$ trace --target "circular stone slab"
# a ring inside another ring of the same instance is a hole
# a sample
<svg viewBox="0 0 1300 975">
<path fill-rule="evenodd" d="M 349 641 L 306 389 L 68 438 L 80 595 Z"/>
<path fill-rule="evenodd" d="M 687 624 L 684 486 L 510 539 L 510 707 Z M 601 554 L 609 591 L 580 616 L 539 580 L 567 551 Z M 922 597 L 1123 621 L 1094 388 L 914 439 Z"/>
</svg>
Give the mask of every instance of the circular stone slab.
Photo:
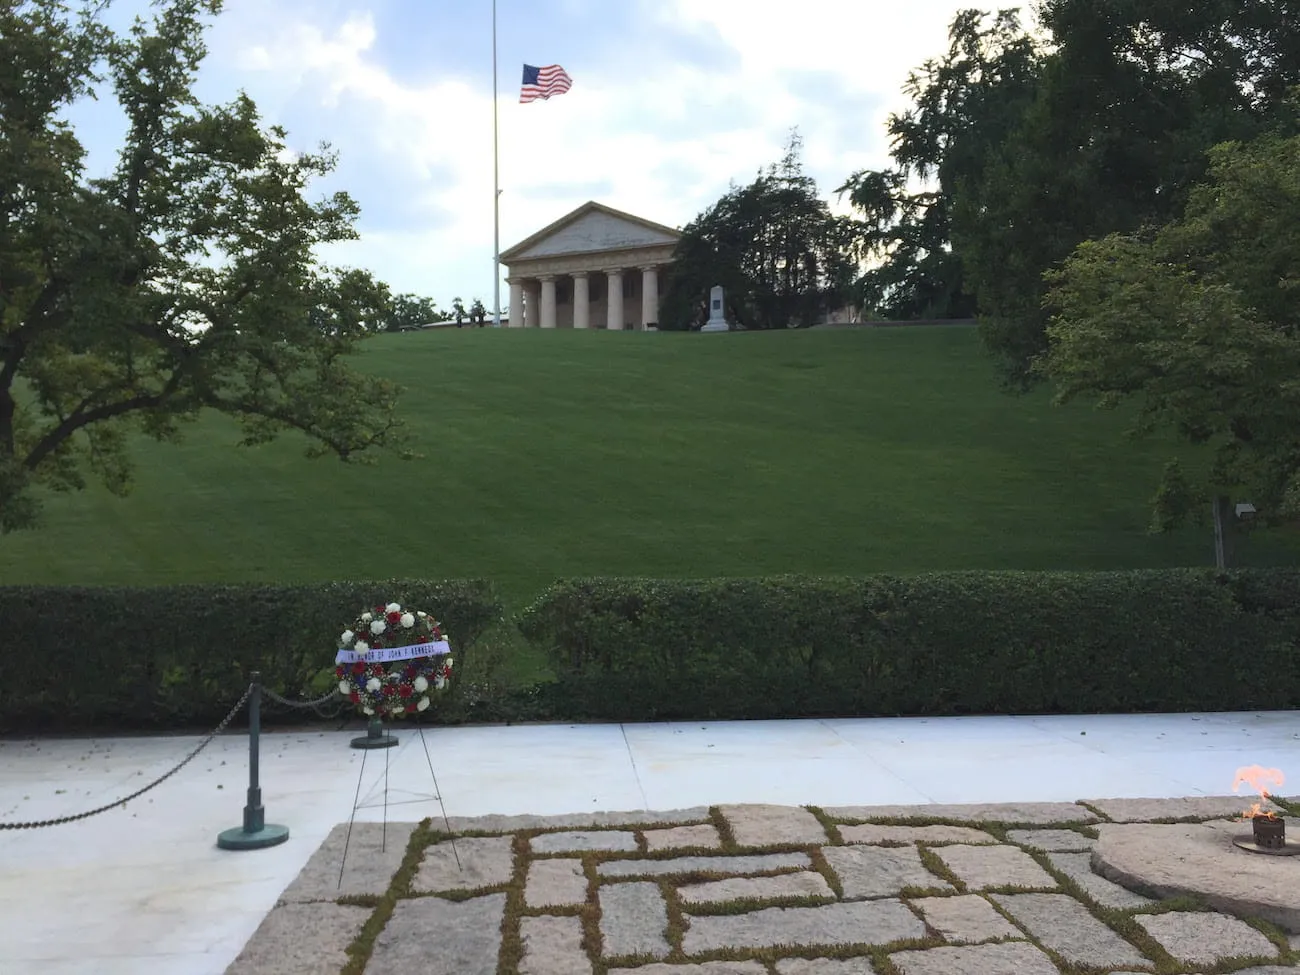
<svg viewBox="0 0 1300 975">
<path fill-rule="evenodd" d="M 1300 934 L 1300 858 L 1261 855 L 1237 848 L 1233 841 L 1244 833 L 1249 836 L 1250 824 L 1237 821 L 1220 821 L 1197 824 L 1103 824 L 1096 827 L 1100 836 L 1092 855 L 1092 869 L 1103 877 L 1139 893 L 1163 899 L 1193 893 L 1215 909 L 1241 917 L 1254 917 L 1268 920 L 1291 934 Z M 1300 836 L 1300 821 L 1287 819 L 1288 836 Z"/>
</svg>

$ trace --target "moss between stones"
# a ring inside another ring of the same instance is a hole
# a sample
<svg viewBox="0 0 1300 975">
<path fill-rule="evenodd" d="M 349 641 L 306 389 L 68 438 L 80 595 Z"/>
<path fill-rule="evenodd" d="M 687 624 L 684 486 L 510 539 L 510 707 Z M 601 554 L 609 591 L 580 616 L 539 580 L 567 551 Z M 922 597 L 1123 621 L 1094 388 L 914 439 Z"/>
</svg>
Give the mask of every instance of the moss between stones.
<svg viewBox="0 0 1300 975">
<path fill-rule="evenodd" d="M 917 844 L 918 851 L 922 865 L 928 870 L 939 878 L 948 882 L 954 888 L 957 893 L 967 893 L 967 886 L 926 844 Z"/>
<path fill-rule="evenodd" d="M 371 914 L 356 937 L 345 951 L 349 958 L 339 975 L 362 975 L 373 951 L 374 941 L 389 921 L 399 898 L 408 896 L 425 848 L 433 841 L 434 834 L 430 827 L 431 819 L 427 818 L 418 824 L 411 834 L 405 854 L 386 891 L 378 900 Z"/>
<path fill-rule="evenodd" d="M 819 822 L 829 837 L 831 845 L 844 845 L 843 839 L 837 824 L 820 806 L 804 806 Z"/>
</svg>

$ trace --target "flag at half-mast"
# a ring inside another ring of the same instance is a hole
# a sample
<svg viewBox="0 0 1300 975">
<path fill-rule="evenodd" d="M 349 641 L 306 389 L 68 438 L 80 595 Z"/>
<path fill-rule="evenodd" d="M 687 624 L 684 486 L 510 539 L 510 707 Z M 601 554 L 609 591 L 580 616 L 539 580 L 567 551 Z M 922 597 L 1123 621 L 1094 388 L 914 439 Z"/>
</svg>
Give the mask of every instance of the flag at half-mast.
<svg viewBox="0 0 1300 975">
<path fill-rule="evenodd" d="M 553 96 L 562 94 L 568 91 L 573 81 L 560 65 L 551 65 L 540 67 L 524 64 L 520 102 L 525 103 L 540 99 L 548 99 Z"/>
</svg>

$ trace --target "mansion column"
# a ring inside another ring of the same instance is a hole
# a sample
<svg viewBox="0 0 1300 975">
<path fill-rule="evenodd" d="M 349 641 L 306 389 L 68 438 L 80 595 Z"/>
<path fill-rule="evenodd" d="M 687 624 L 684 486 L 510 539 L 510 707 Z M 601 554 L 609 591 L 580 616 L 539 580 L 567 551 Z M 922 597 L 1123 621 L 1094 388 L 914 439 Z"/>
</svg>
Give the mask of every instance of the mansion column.
<svg viewBox="0 0 1300 975">
<path fill-rule="evenodd" d="M 578 329 L 588 329 L 590 325 L 589 288 L 588 272 L 582 271 L 572 273 L 573 287 L 573 328 Z"/>
<path fill-rule="evenodd" d="M 622 269 L 615 269 L 607 272 L 607 329 L 612 330 L 622 330 L 624 325 L 623 288 Z"/>
<path fill-rule="evenodd" d="M 509 287 L 509 327 L 517 328 L 523 326 L 524 305 L 522 280 L 514 278 L 508 279 Z"/>
<path fill-rule="evenodd" d="M 555 277 L 551 275 L 541 277 L 540 327 L 544 329 L 554 329 L 556 325 L 556 284 Z"/>
<path fill-rule="evenodd" d="M 532 328 L 538 327 L 540 322 L 541 294 L 541 286 L 539 281 L 535 279 L 529 279 L 524 284 L 526 314 L 524 321 L 525 327 Z"/>
<path fill-rule="evenodd" d="M 642 329 L 651 324 L 658 325 L 659 302 L 657 266 L 642 267 Z"/>
</svg>

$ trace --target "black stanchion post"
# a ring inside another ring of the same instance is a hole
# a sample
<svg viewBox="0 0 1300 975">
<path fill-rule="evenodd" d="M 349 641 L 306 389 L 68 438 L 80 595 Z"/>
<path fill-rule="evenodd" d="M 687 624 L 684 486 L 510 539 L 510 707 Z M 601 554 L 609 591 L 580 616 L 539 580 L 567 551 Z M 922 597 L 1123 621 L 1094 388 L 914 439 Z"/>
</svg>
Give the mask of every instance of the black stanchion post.
<svg viewBox="0 0 1300 975">
<path fill-rule="evenodd" d="M 264 848 L 280 844 L 288 839 L 289 829 L 285 826 L 266 823 L 259 781 L 260 713 L 261 692 L 260 673 L 255 671 L 251 676 L 252 687 L 249 699 L 249 784 L 242 826 L 224 831 L 218 835 L 217 844 L 219 848 L 231 850 L 247 850 Z"/>
</svg>

